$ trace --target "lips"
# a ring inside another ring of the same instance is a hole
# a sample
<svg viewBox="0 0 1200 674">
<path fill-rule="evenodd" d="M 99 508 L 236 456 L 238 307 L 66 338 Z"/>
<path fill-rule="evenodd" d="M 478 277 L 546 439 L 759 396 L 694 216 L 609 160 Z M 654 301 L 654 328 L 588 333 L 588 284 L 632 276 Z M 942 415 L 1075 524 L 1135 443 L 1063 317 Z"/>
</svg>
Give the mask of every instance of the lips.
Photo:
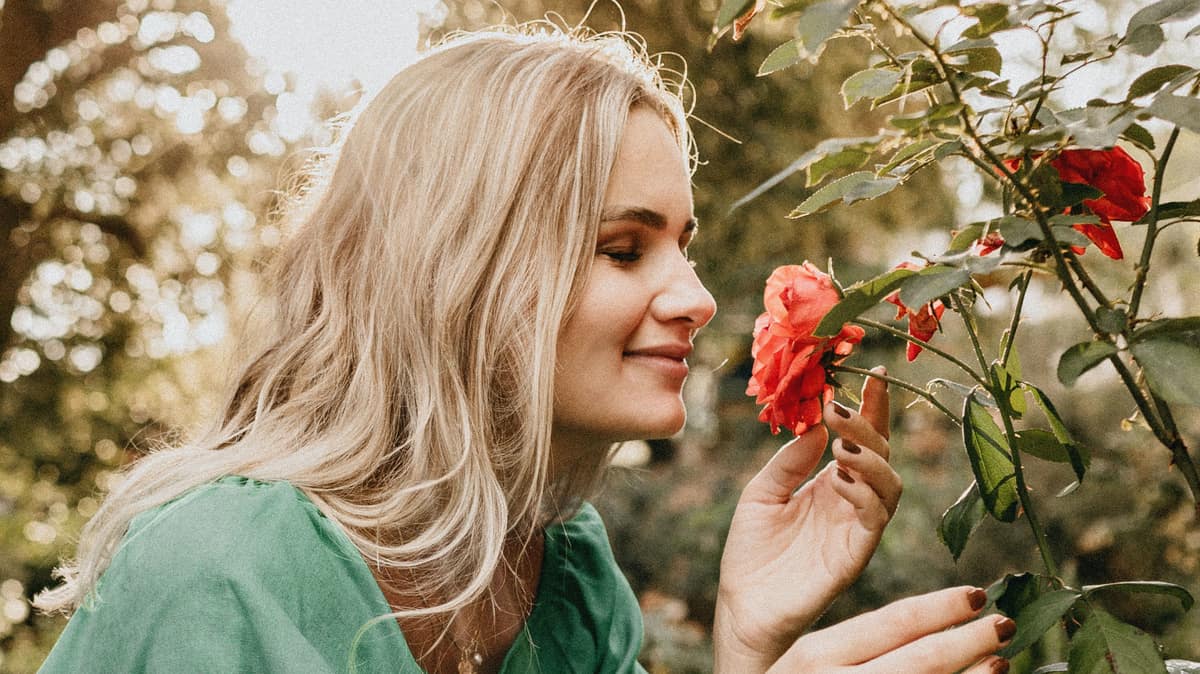
<svg viewBox="0 0 1200 674">
<path fill-rule="evenodd" d="M 622 356 L 628 361 L 645 365 L 671 377 L 682 379 L 688 375 L 688 366 L 685 359 L 692 351 L 692 346 L 688 344 L 668 344 L 625 351 Z"/>
<path fill-rule="evenodd" d="M 667 358 L 681 361 L 687 358 L 691 353 L 693 349 L 692 345 L 687 343 L 680 344 L 669 344 L 629 350 L 624 352 L 624 356 L 642 356 Z"/>
</svg>

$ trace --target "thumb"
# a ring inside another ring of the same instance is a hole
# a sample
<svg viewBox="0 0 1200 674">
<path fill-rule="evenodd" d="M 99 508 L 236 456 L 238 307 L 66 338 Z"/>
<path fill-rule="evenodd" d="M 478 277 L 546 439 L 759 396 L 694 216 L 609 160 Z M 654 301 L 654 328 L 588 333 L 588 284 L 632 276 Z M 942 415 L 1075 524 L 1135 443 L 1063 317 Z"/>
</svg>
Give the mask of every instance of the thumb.
<svg viewBox="0 0 1200 674">
<path fill-rule="evenodd" d="M 828 432 L 823 425 L 817 425 L 782 446 L 777 452 L 748 484 L 743 493 L 743 499 L 772 503 L 787 502 L 798 487 L 808 478 L 824 452 L 828 439 Z"/>
</svg>

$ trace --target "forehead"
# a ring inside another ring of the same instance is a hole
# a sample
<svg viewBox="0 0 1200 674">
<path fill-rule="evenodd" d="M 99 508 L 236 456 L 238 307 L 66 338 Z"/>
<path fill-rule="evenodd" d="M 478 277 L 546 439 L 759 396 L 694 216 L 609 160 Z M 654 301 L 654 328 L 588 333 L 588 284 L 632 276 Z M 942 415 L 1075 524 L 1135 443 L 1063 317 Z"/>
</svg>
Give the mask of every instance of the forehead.
<svg viewBox="0 0 1200 674">
<path fill-rule="evenodd" d="M 690 219 L 692 210 L 692 194 L 685 156 L 671 130 L 659 114 L 646 108 L 633 108 L 628 117 L 605 195 L 605 205 L 648 208 L 666 214 L 671 221 Z"/>
</svg>

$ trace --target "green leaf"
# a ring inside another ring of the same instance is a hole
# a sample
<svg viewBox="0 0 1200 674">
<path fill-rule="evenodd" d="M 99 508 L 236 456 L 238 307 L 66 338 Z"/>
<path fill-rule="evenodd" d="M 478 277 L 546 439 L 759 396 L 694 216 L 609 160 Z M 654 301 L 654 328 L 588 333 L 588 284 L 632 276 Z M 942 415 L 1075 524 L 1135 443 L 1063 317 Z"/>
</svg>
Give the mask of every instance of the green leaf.
<svg viewBox="0 0 1200 674">
<path fill-rule="evenodd" d="M 1200 12 L 1200 0 L 1161 0 L 1142 9 L 1133 15 L 1127 25 L 1126 32 L 1131 32 L 1142 26 L 1151 25 L 1157 25 L 1167 22 L 1186 19 Z"/>
<path fill-rule="evenodd" d="M 1168 402 L 1189 405 L 1200 405 L 1200 346 L 1195 339 L 1184 339 L 1176 337 L 1156 336 L 1134 342 L 1130 348 L 1134 357 L 1144 371 L 1147 382 L 1154 392 Z"/>
<path fill-rule="evenodd" d="M 1122 44 L 1127 47 L 1135 54 L 1142 56 L 1150 56 L 1162 45 L 1165 39 L 1165 35 L 1161 27 L 1155 24 L 1145 24 L 1136 27 L 1128 32 L 1122 40 Z"/>
<path fill-rule="evenodd" d="M 1154 642 L 1148 635 L 1134 627 L 1122 622 L 1101 609 L 1093 609 L 1092 613 L 1072 638 L 1068 664 L 1069 671 L 1075 674 L 1123 674 L 1130 671 L 1139 674 L 1166 674 L 1166 668 Z"/>
<path fill-rule="evenodd" d="M 854 147 L 851 147 L 825 156 L 812 163 L 807 169 L 806 186 L 813 186 L 820 183 L 829 173 L 840 170 L 860 168 L 870 157 L 870 153 Z"/>
<path fill-rule="evenodd" d="M 887 295 L 900 286 L 904 279 L 917 273 L 907 269 L 895 269 L 867 281 L 855 285 L 848 289 L 841 301 L 830 310 L 814 330 L 815 336 L 832 336 L 837 334 L 845 323 L 849 322 L 877 304 Z"/>
<path fill-rule="evenodd" d="M 735 20 L 743 14 L 753 6 L 755 0 L 724 0 L 719 10 L 713 26 L 713 33 L 715 34 L 723 31 L 733 24 Z"/>
<path fill-rule="evenodd" d="M 1200 70 L 1185 65 L 1173 64 L 1153 68 L 1136 78 L 1130 86 L 1126 98 L 1130 100 L 1157 92 L 1165 84 L 1176 77 L 1188 72 L 1200 73 Z"/>
<path fill-rule="evenodd" d="M 969 282 L 970 278 L 970 272 L 966 270 L 942 265 L 935 265 L 921 270 L 917 275 L 905 279 L 901 287 L 900 299 L 907 307 L 918 307 L 945 295 Z"/>
<path fill-rule="evenodd" d="M 1149 150 L 1155 150 L 1155 144 L 1153 136 L 1142 126 L 1136 123 L 1131 123 L 1125 130 L 1122 135 L 1129 140 L 1142 146 Z"/>
<path fill-rule="evenodd" d="M 1032 602 L 1022 608 L 1014 618 L 1017 624 L 1017 630 L 1009 644 L 998 652 L 1001 657 L 1012 658 L 1037 642 L 1048 630 L 1056 625 L 1064 615 L 1081 596 L 1078 591 L 1064 589 L 1051 591 L 1040 595 Z"/>
<path fill-rule="evenodd" d="M 1192 316 L 1194 317 L 1158 319 L 1145 324 L 1135 330 L 1132 337 L 1133 342 L 1160 336 L 1176 335 L 1182 333 L 1200 332 L 1200 316 Z"/>
<path fill-rule="evenodd" d="M 900 71 L 887 68 L 868 68 L 852 75 L 844 81 L 841 90 L 845 106 L 848 110 L 854 103 L 864 98 L 876 98 L 881 97 L 892 91 L 899 82 L 902 75 Z"/>
<path fill-rule="evenodd" d="M 1192 131 L 1200 132 L 1200 100 L 1193 98 L 1163 93 L 1159 93 L 1145 110 L 1156 117 Z"/>
<path fill-rule="evenodd" d="M 1032 397 L 1035 403 L 1039 406 L 1046 417 L 1054 436 L 1067 450 L 1072 468 L 1081 483 L 1090 461 L 1087 452 L 1076 444 L 1061 417 L 1047 395 L 1040 388 L 1023 381 L 1022 386 Z"/>
<path fill-rule="evenodd" d="M 1087 236 L 1070 226 L 1056 226 L 1052 228 L 1052 232 L 1060 245 L 1086 247 L 1092 244 L 1091 240 Z"/>
<path fill-rule="evenodd" d="M 1006 615 L 1014 618 L 1029 605 L 1042 595 L 1062 587 L 1050 578 L 1026 572 L 1014 574 L 1008 574 L 1003 578 L 990 586 L 987 591 L 989 597 L 994 603 L 997 609 Z"/>
<path fill-rule="evenodd" d="M 1029 242 L 1037 243 L 1041 242 L 1043 238 L 1042 230 L 1037 223 L 1017 216 L 1005 216 L 999 219 L 998 226 L 999 231 L 1007 246 L 1020 250 Z"/>
<path fill-rule="evenodd" d="M 1072 386 L 1081 375 L 1117 353 L 1117 348 L 1108 342 L 1096 341 L 1090 341 L 1076 344 L 1065 351 L 1060 358 L 1057 368 L 1058 379 L 1066 386 Z"/>
<path fill-rule="evenodd" d="M 1012 26 L 1008 21 L 1009 6 L 1003 3 L 985 3 L 962 8 L 964 14 L 978 19 L 978 23 L 970 27 L 964 32 L 964 36 L 970 38 L 981 38 L 999 30 Z"/>
<path fill-rule="evenodd" d="M 1157 217 L 1160 222 L 1171 219 L 1200 216 L 1200 199 L 1188 202 L 1168 202 L 1159 204 L 1157 212 Z M 1151 213 L 1148 213 L 1133 224 L 1145 224 L 1150 221 Z"/>
<path fill-rule="evenodd" d="M 1095 187 L 1085 184 L 1079 183 L 1061 182 L 1062 193 L 1061 197 L 1051 206 L 1056 209 L 1064 209 L 1081 203 L 1086 200 L 1098 199 L 1103 196 L 1103 192 Z M 1079 220 L 1077 217 L 1072 224 L 1078 224 Z"/>
<path fill-rule="evenodd" d="M 1128 325 L 1128 317 L 1124 310 L 1117 308 L 1113 308 L 1101 306 L 1096 310 L 1097 325 L 1108 334 L 1116 334 L 1123 333 L 1126 329 Z"/>
<path fill-rule="evenodd" d="M 971 393 L 965 400 L 963 415 L 963 433 L 964 443 L 981 496 L 988 512 L 998 520 L 1006 522 L 1016 521 L 1019 502 L 1010 450 L 1004 435 L 981 403 L 976 400 L 976 393 Z"/>
<path fill-rule="evenodd" d="M 894 178 L 876 178 L 872 171 L 859 171 L 840 178 L 826 185 L 807 198 L 789 214 L 788 218 L 797 218 L 812 214 L 841 201 L 848 204 L 858 200 L 875 198 L 894 189 L 900 182 Z"/>
<path fill-rule="evenodd" d="M 848 148 L 855 148 L 865 152 L 873 152 L 877 144 L 883 140 L 883 136 L 867 137 L 835 138 L 822 141 L 810 151 L 804 153 L 785 168 L 768 179 L 749 193 L 734 202 L 729 211 L 733 211 L 764 193 L 797 172 L 806 169 L 813 164 L 830 155 L 838 153 Z"/>
<path fill-rule="evenodd" d="M 1067 448 L 1049 431 L 1042 429 L 1023 429 L 1016 432 L 1017 448 L 1021 453 L 1030 455 L 1042 460 L 1057 463 L 1070 463 L 1071 459 Z"/>
<path fill-rule="evenodd" d="M 986 223 L 972 223 L 965 226 L 960 230 L 954 233 L 947 250 L 948 253 L 960 253 L 969 249 L 983 234 Z"/>
<path fill-rule="evenodd" d="M 931 152 L 935 152 L 948 142 L 937 138 L 926 138 L 906 144 L 896 151 L 885 165 L 877 171 L 879 175 L 891 174 L 893 170 L 911 160 L 922 158 Z"/>
<path fill-rule="evenodd" d="M 999 384 L 1001 388 L 1007 395 L 1009 402 L 1009 408 L 1018 418 L 1026 412 L 1026 403 L 1023 390 L 1020 385 L 1019 376 L 1008 368 L 996 361 L 992 363 L 991 370 L 992 375 Z"/>
<path fill-rule="evenodd" d="M 981 522 L 987 513 L 978 489 L 973 481 L 957 500 L 943 514 L 938 527 L 938 538 L 946 545 L 955 561 L 960 557 L 971 534 Z"/>
<path fill-rule="evenodd" d="M 989 72 L 999 75 L 1002 67 L 1002 57 L 1000 51 L 994 47 L 961 50 L 957 52 L 951 62 L 964 72 L 972 73 L 981 72 Z"/>
<path fill-rule="evenodd" d="M 1089 597 L 1098 593 L 1113 591 L 1128 593 L 1144 593 L 1171 596 L 1179 600 L 1185 612 L 1190 610 L 1194 603 L 1194 598 L 1188 590 L 1176 584 L 1159 581 L 1125 581 L 1094 585 L 1087 585 L 1082 588 L 1084 596 Z"/>
<path fill-rule="evenodd" d="M 818 59 L 827 40 L 835 34 L 847 21 L 854 8 L 859 4 L 860 0 L 825 0 L 809 6 L 797 20 L 797 37 L 778 47 L 769 54 L 760 67 L 758 75 L 762 76 L 799 63 L 806 60 L 814 62 Z"/>
</svg>

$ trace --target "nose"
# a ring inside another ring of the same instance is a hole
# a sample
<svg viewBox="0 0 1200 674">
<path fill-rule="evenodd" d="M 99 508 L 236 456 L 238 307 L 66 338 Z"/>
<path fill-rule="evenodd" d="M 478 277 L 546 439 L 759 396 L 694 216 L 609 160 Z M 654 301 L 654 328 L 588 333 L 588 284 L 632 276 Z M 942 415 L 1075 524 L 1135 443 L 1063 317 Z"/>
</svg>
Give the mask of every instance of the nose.
<svg viewBox="0 0 1200 674">
<path fill-rule="evenodd" d="M 664 322 L 684 322 L 693 330 L 701 328 L 708 324 L 716 313 L 716 301 L 698 277 L 691 263 L 681 254 L 671 267 L 662 290 L 654 299 L 651 310 L 655 318 Z"/>
</svg>

